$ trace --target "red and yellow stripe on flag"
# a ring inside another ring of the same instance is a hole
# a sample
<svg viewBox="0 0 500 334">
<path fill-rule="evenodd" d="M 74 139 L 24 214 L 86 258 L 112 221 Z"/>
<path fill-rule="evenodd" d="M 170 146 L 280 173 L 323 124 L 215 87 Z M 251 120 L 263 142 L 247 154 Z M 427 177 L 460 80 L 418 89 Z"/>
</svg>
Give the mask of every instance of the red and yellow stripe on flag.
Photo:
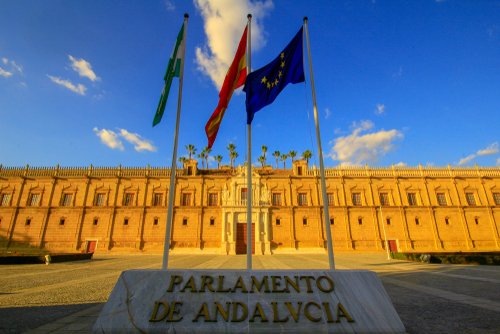
<svg viewBox="0 0 500 334">
<path fill-rule="evenodd" d="M 211 148 L 215 140 L 223 117 L 233 93 L 235 89 L 241 86 L 245 83 L 247 73 L 246 66 L 246 55 L 247 33 L 247 29 L 246 27 L 240 41 L 233 61 L 227 73 L 223 84 L 219 94 L 219 100 L 218 105 L 205 126 L 205 130 L 208 140 L 208 147 Z"/>
</svg>

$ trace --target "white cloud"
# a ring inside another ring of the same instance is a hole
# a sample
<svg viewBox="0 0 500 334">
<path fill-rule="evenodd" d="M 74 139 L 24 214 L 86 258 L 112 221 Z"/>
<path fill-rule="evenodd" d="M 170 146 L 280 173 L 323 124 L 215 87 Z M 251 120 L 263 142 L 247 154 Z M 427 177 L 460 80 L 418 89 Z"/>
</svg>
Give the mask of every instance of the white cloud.
<svg viewBox="0 0 500 334">
<path fill-rule="evenodd" d="M 15 61 L 10 61 L 10 64 L 17 72 L 22 73 L 23 73 L 23 69 L 22 66 L 18 65 Z"/>
<path fill-rule="evenodd" d="M 6 78 L 10 77 L 14 75 L 14 72 L 21 74 L 23 73 L 23 68 L 14 61 L 9 59 L 5 57 L 2 57 L 1 60 L 4 65 L 5 65 L 4 68 L 0 67 L 0 76 L 2 76 Z"/>
<path fill-rule="evenodd" d="M 500 166 L 500 159 L 499 157 L 496 161 L 496 165 L 499 166 Z"/>
<path fill-rule="evenodd" d="M 144 151 L 148 151 L 153 152 L 157 150 L 155 146 L 148 140 L 142 138 L 139 134 L 130 132 L 125 129 L 120 129 L 120 136 L 124 138 L 125 140 L 134 145 L 134 149 L 139 152 Z"/>
<path fill-rule="evenodd" d="M 476 156 L 476 154 L 471 154 L 466 157 L 461 159 L 458 163 L 458 165 L 463 165 L 468 163 L 473 160 Z"/>
<path fill-rule="evenodd" d="M 81 77 L 85 77 L 92 81 L 93 82 L 99 80 L 100 80 L 92 69 L 92 67 L 90 63 L 83 59 L 77 59 L 74 57 L 70 55 L 68 55 L 69 58 L 71 62 L 71 66 L 73 70 L 77 72 Z"/>
<path fill-rule="evenodd" d="M 331 110 L 329 108 L 325 108 L 325 119 L 328 119 L 331 115 Z"/>
<path fill-rule="evenodd" d="M 483 149 L 478 150 L 477 152 L 469 155 L 459 160 L 458 165 L 463 165 L 468 163 L 474 159 L 478 156 L 490 155 L 497 154 L 499 151 L 499 146 L 498 142 L 495 142 Z"/>
<path fill-rule="evenodd" d="M 376 115 L 380 115 L 384 113 L 385 111 L 385 106 L 386 105 L 378 103 L 380 104 L 377 104 L 375 112 Z"/>
<path fill-rule="evenodd" d="M 479 156 L 487 155 L 491 155 L 495 154 L 499 152 L 499 146 L 497 142 L 494 143 L 484 149 L 478 150 L 476 154 Z"/>
<path fill-rule="evenodd" d="M 393 166 L 400 167 L 404 167 L 408 165 L 404 162 L 400 162 L 396 164 Z"/>
<path fill-rule="evenodd" d="M 175 9 L 176 8 L 174 3 L 170 0 L 164 0 L 164 5 L 166 10 L 169 11 L 174 11 Z"/>
<path fill-rule="evenodd" d="M 0 76 L 7 78 L 11 77 L 14 74 L 11 72 L 7 71 L 0 67 Z"/>
<path fill-rule="evenodd" d="M 253 17 L 251 29 L 252 47 L 253 52 L 265 45 L 264 31 L 260 21 L 274 6 L 271 0 L 252 2 L 248 0 L 195 0 L 195 6 L 203 18 L 205 31 L 208 40 L 206 45 L 196 48 L 196 61 L 199 70 L 210 78 L 218 89 L 220 89 L 228 69 L 232 61 L 247 20 L 247 14 L 251 13 Z"/>
<path fill-rule="evenodd" d="M 118 136 L 118 134 L 111 130 L 103 129 L 100 130 L 96 127 L 94 127 L 93 130 L 100 139 L 102 143 L 112 149 L 117 149 L 123 151 L 124 149 L 123 143 L 121 141 Z"/>
<path fill-rule="evenodd" d="M 401 78 L 403 75 L 403 70 L 402 66 L 400 66 L 397 72 L 393 73 L 392 76 L 394 79 Z"/>
<path fill-rule="evenodd" d="M 330 143 L 332 147 L 328 156 L 334 160 L 338 160 L 342 164 L 347 165 L 367 163 L 371 163 L 376 162 L 382 156 L 391 151 L 394 147 L 393 142 L 397 139 L 403 138 L 403 133 L 395 129 L 389 130 L 382 130 L 375 132 L 363 133 L 372 129 L 374 125 L 371 121 L 363 121 L 359 123 L 353 123 L 353 128 L 352 133 L 346 136 L 339 137 Z"/>
<path fill-rule="evenodd" d="M 86 89 L 86 87 L 82 84 L 78 84 L 76 85 L 71 82 L 70 81 L 49 75 L 47 75 L 50 79 L 51 81 L 68 89 L 80 95 L 85 95 Z"/>
</svg>

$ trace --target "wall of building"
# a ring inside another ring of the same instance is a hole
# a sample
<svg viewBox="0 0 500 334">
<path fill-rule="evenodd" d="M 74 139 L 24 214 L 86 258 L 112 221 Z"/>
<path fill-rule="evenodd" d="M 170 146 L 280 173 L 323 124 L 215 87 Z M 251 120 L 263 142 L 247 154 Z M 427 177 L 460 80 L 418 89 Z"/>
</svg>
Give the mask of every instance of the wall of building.
<svg viewBox="0 0 500 334">
<path fill-rule="evenodd" d="M 499 251 L 500 205 L 500 168 L 422 168 L 383 168 L 354 167 L 326 169 L 326 182 L 329 201 L 330 225 L 335 251 L 385 251 L 385 239 L 392 240 L 400 251 Z M 29 246 L 57 251 L 86 251 L 89 243 L 96 242 L 96 252 L 141 252 L 158 253 L 162 251 L 165 237 L 170 171 L 164 168 L 89 168 L 0 168 L 0 249 L 15 249 Z M 255 226 L 255 253 L 260 254 L 323 251 L 326 246 L 322 193 L 317 169 L 309 169 L 305 161 L 296 161 L 291 169 L 254 168 L 253 183 L 254 206 L 252 220 Z M 236 252 L 238 225 L 246 222 L 246 204 L 243 190 L 246 186 L 245 168 L 197 170 L 196 161 L 188 161 L 194 175 L 187 175 L 187 168 L 179 170 L 176 179 L 172 233 L 172 248 L 174 252 L 187 252 L 231 254 Z M 388 202 L 381 203 L 381 193 Z"/>
</svg>

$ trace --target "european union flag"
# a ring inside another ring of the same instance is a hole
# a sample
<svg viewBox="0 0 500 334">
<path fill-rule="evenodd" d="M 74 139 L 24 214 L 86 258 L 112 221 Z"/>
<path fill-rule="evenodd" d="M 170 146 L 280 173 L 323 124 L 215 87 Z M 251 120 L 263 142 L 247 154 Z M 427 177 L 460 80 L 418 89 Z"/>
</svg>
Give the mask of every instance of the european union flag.
<svg viewBox="0 0 500 334">
<path fill-rule="evenodd" d="M 272 103 L 280 92 L 283 90 L 288 83 L 297 83 L 305 81 L 303 65 L 303 28 L 301 28 L 295 36 L 277 58 L 267 65 L 257 70 L 250 73 L 247 77 L 244 88 L 246 96 L 247 124 L 251 124 L 255 113 L 267 105 Z"/>
</svg>

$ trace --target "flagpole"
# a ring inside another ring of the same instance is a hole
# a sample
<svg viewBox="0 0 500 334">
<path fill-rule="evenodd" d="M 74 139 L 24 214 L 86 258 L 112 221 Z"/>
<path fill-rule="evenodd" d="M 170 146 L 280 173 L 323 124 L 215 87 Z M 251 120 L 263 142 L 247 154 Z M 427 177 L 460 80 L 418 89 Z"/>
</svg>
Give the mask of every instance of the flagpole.
<svg viewBox="0 0 500 334">
<path fill-rule="evenodd" d="M 183 46 L 179 78 L 178 101 L 177 108 L 175 132 L 174 133 L 174 143 L 173 148 L 170 181 L 168 196 L 168 206 L 165 238 L 163 260 L 162 267 L 163 271 L 168 269 L 168 261 L 170 245 L 174 198 L 175 196 L 175 184 L 176 166 L 177 158 L 178 136 L 180 120 L 180 116 L 182 97 L 183 78 L 185 57 L 187 24 L 189 16 L 186 12 L 184 16 Z"/>
<path fill-rule="evenodd" d="M 247 142 L 247 270 L 252 270 L 252 182 L 251 149 L 251 122 L 247 126 L 248 139 Z M 251 71 L 251 22 L 252 14 L 247 15 L 248 20 L 247 49 L 246 61 L 247 65 L 247 76 Z"/>
<path fill-rule="evenodd" d="M 320 134 L 319 121 L 317 109 L 316 97 L 315 90 L 311 56 L 309 39 L 308 28 L 308 18 L 304 16 L 304 28 L 306 36 L 306 40 L 308 56 L 310 78 L 311 84 L 314 116 L 318 149 L 320 168 L 320 173 L 322 193 L 323 203 L 323 207 L 325 223 L 325 228 L 327 236 L 328 253 L 330 269 L 335 269 L 332 239 L 330 226 L 330 222 L 326 189 L 326 185 L 324 167 L 323 157 Z"/>
</svg>

